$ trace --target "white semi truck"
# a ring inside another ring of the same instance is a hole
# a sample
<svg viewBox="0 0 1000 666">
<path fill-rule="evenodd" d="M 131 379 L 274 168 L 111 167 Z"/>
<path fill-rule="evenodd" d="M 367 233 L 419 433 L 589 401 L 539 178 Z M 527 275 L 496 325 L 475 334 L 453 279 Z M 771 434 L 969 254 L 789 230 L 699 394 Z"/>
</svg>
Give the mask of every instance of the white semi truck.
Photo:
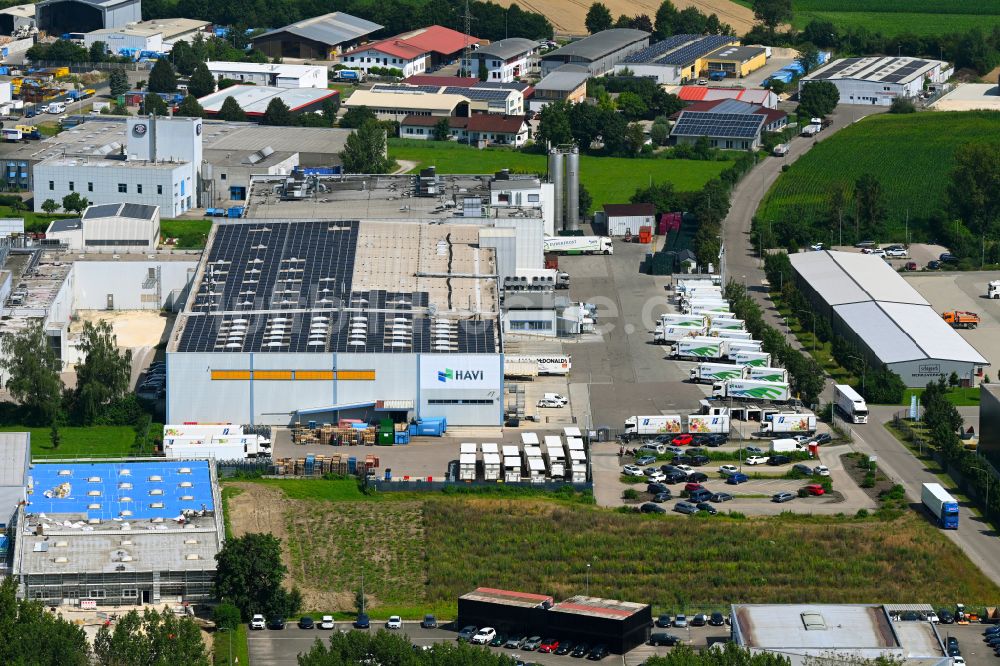
<svg viewBox="0 0 1000 666">
<path fill-rule="evenodd" d="M 797 434 L 809 434 L 815 432 L 816 428 L 816 417 L 812 414 L 788 413 L 778 413 L 774 414 L 769 414 L 761 425 L 761 429 L 763 433 L 782 434 L 792 433 Z"/>
<path fill-rule="evenodd" d="M 987 288 L 987 298 L 992 299 L 1000 299 L 1000 280 L 993 280 L 988 283 Z"/>
<path fill-rule="evenodd" d="M 698 329 L 707 327 L 706 317 L 699 315 L 668 313 L 660 316 L 659 325 L 668 326 L 681 326 Z"/>
<path fill-rule="evenodd" d="M 716 363 L 700 363 L 690 371 L 690 381 L 695 382 L 705 382 L 716 383 L 732 379 L 744 379 L 748 378 L 748 370 L 746 366 L 736 364 Z"/>
<path fill-rule="evenodd" d="M 713 336 L 728 340 L 747 341 L 752 340 L 753 336 L 750 332 L 742 330 L 724 329 L 726 328 L 720 329 L 713 326 L 709 330 L 709 336 Z"/>
<path fill-rule="evenodd" d="M 510 355 L 504 357 L 504 373 L 506 377 L 517 377 L 543 375 L 568 375 L 572 366 L 571 356 L 565 355 L 542 356 Z"/>
<path fill-rule="evenodd" d="M 865 401 L 853 388 L 848 385 L 834 385 L 834 404 L 848 422 L 859 424 L 863 424 L 867 423 L 868 417 L 868 409 Z"/>
<path fill-rule="evenodd" d="M 695 328 L 684 326 L 663 326 L 662 324 L 657 326 L 654 332 L 654 342 L 659 344 L 668 342 L 673 343 L 685 338 L 701 336 L 705 335 L 707 329 L 701 328 Z"/>
<path fill-rule="evenodd" d="M 791 396 L 789 383 L 777 382 L 768 382 L 752 380 L 728 380 L 713 385 L 712 396 L 716 398 L 733 398 L 745 400 L 753 400 L 782 402 L 790 400 Z"/>
<path fill-rule="evenodd" d="M 714 316 L 710 318 L 710 325 L 712 329 L 727 330 L 733 330 L 742 331 L 746 330 L 745 325 L 745 321 L 741 319 L 718 316 Z"/>
<path fill-rule="evenodd" d="M 692 434 L 703 434 L 707 433 L 720 434 L 729 434 L 730 430 L 730 417 L 727 415 L 709 415 L 693 414 L 688 416 L 688 432 Z"/>
<path fill-rule="evenodd" d="M 760 352 L 762 351 L 762 342 L 755 340 L 729 340 L 728 350 L 731 355 L 741 351 Z"/>
<path fill-rule="evenodd" d="M 600 236 L 556 236 L 554 237 L 545 237 L 543 241 L 544 252 L 550 252 L 560 254 L 602 254 L 609 255 L 613 254 L 612 238 Z"/>
<path fill-rule="evenodd" d="M 724 358 L 728 350 L 729 341 L 718 338 L 695 337 L 679 340 L 672 348 L 671 356 L 677 358 L 691 358 L 701 360 L 720 360 Z"/>
<path fill-rule="evenodd" d="M 772 358 L 770 354 L 766 352 L 737 349 L 730 343 L 728 358 L 735 363 L 755 367 L 765 367 L 771 365 Z"/>
<path fill-rule="evenodd" d="M 641 436 L 654 436 L 664 434 L 678 434 L 682 432 L 682 424 L 680 415 L 650 415 L 646 416 L 631 416 L 624 421 L 624 436 L 629 439 Z"/>
<path fill-rule="evenodd" d="M 753 366 L 747 365 L 748 373 L 748 378 L 761 381 L 780 382 L 788 382 L 788 373 L 786 369 L 760 366 Z"/>
</svg>

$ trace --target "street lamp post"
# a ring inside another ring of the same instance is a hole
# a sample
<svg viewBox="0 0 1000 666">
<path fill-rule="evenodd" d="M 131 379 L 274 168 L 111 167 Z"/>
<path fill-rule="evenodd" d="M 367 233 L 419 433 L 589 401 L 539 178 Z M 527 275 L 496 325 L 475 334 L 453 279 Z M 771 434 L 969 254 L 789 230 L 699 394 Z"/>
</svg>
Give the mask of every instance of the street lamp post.
<svg viewBox="0 0 1000 666">
<path fill-rule="evenodd" d="M 592 565 L 588 562 L 586 565 L 586 596 L 590 597 L 589 596 L 589 577 L 591 566 Z"/>
<path fill-rule="evenodd" d="M 233 629 L 229 627 L 221 627 L 217 630 L 221 631 L 226 632 L 228 636 L 228 655 L 227 664 L 233 664 L 232 651 L 232 637 Z"/>
<path fill-rule="evenodd" d="M 803 310 L 798 310 L 797 313 L 803 313 L 808 314 L 812 316 L 812 325 L 813 347 L 813 351 L 816 352 L 816 313 L 811 311 Z"/>
<path fill-rule="evenodd" d="M 867 360 L 865 357 L 857 355 L 849 355 L 848 358 L 851 358 L 861 360 L 863 363 L 862 388 L 864 393 L 866 394 L 866 384 L 867 364 Z"/>
</svg>

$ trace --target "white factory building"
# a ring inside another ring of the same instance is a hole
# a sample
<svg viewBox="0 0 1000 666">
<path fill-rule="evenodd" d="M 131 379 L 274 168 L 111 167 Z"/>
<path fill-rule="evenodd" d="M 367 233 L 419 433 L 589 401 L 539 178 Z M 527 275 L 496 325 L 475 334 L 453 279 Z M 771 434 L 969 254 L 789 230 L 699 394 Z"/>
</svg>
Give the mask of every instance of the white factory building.
<svg viewBox="0 0 1000 666">
<path fill-rule="evenodd" d="M 850 58 L 835 60 L 799 79 L 799 90 L 813 81 L 826 81 L 835 85 L 839 91 L 841 104 L 865 104 L 889 106 L 895 98 L 913 98 L 918 96 L 928 87 L 934 88 L 947 81 L 954 72 L 954 68 L 944 61 L 906 57 L 876 57 Z"/>
<path fill-rule="evenodd" d="M 482 70 L 486 73 L 485 81 L 506 83 L 516 81 L 537 71 L 537 57 L 540 47 L 537 41 L 521 38 L 510 38 L 495 42 L 471 52 L 468 64 L 462 64 L 473 76 L 478 76 Z"/>
<path fill-rule="evenodd" d="M 886 367 L 899 375 L 908 387 L 919 387 L 955 372 L 963 379 L 971 382 L 989 362 L 956 331 L 952 329 L 919 293 L 882 258 L 853 252 L 823 251 L 794 253 L 789 256 L 800 289 L 819 314 L 829 319 L 835 334 L 843 336 L 858 347 L 870 368 Z"/>
<path fill-rule="evenodd" d="M 198 205 L 199 173 L 202 160 L 202 119 L 196 118 L 129 117 L 127 121 L 125 145 L 110 143 L 94 153 L 77 155 L 69 154 L 55 155 L 36 164 L 33 171 L 35 211 L 41 211 L 43 203 L 49 199 L 61 204 L 63 197 L 76 191 L 93 205 L 127 202 L 159 207 L 162 214 L 175 217 Z"/>
<path fill-rule="evenodd" d="M 326 89 L 328 84 L 327 75 L 328 70 L 325 66 L 275 63 L 257 63 L 218 61 L 210 61 L 205 64 L 214 77 L 218 80 L 228 79 L 247 84 L 283 88 L 319 88 Z"/>
<path fill-rule="evenodd" d="M 160 216 L 158 207 L 127 203 L 90 205 L 79 219 L 56 219 L 51 222 L 46 232 L 45 244 L 57 243 L 73 251 L 90 251 L 115 253 L 128 252 L 147 252 L 156 248 L 159 242 L 160 228 Z"/>
</svg>

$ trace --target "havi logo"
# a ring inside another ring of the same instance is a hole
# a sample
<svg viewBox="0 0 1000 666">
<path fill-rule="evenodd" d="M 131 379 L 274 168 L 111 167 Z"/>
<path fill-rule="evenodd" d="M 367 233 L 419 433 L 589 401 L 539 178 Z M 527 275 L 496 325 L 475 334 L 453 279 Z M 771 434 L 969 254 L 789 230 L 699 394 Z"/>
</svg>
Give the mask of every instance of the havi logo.
<svg viewBox="0 0 1000 666">
<path fill-rule="evenodd" d="M 445 369 L 438 371 L 438 381 L 444 383 L 455 380 L 466 381 L 484 380 L 484 372 L 481 370 L 461 370 Z"/>
</svg>

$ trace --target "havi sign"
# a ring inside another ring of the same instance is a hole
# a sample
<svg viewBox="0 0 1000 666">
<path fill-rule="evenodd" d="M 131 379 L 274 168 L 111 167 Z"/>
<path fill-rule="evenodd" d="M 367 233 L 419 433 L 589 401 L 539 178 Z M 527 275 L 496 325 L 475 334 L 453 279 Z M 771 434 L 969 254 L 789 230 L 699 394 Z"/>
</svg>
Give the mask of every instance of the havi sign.
<svg viewBox="0 0 1000 666">
<path fill-rule="evenodd" d="M 502 373 L 500 358 L 495 355 L 447 355 L 423 354 L 420 358 L 420 389 L 500 389 Z"/>
</svg>

